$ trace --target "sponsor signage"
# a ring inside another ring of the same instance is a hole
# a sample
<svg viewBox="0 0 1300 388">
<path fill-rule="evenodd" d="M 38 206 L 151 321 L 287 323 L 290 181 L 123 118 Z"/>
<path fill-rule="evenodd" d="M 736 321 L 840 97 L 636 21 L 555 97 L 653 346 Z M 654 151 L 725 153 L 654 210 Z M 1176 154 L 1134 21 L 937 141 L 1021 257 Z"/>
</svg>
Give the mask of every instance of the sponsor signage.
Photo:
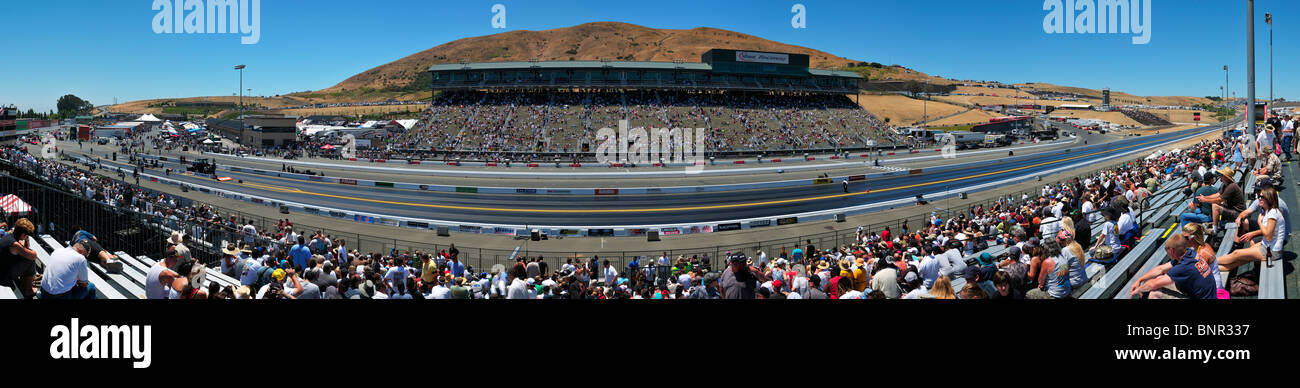
<svg viewBox="0 0 1300 388">
<path fill-rule="evenodd" d="M 515 235 L 515 230 L 511 228 L 501 227 L 493 227 L 493 234 L 498 235 Z"/>
<path fill-rule="evenodd" d="M 865 175 L 852 175 L 854 176 L 849 176 L 847 179 L 850 181 L 861 181 L 865 180 Z"/>
<path fill-rule="evenodd" d="M 560 235 L 571 236 L 577 236 L 581 234 L 581 231 L 576 229 L 561 229 L 559 232 Z"/>
<path fill-rule="evenodd" d="M 646 191 L 646 193 L 662 193 L 662 189 L 658 188 L 647 188 Z"/>
<path fill-rule="evenodd" d="M 346 217 L 346 214 L 342 212 L 334 211 L 329 211 L 328 214 L 333 217 L 341 218 Z"/>
<path fill-rule="evenodd" d="M 476 187 L 456 187 L 456 192 L 461 193 L 476 193 L 478 192 L 478 188 Z"/>
<path fill-rule="evenodd" d="M 549 190 L 548 188 L 547 193 L 550 194 L 571 194 L 571 190 Z"/>
<path fill-rule="evenodd" d="M 794 224 L 798 222 L 797 217 L 786 217 L 788 218 L 783 218 L 777 219 L 777 225 L 785 225 Z"/>
<path fill-rule="evenodd" d="M 640 236 L 645 234 L 646 233 L 646 229 L 629 229 L 628 232 L 629 236 Z"/>
<path fill-rule="evenodd" d="M 661 234 L 666 235 L 680 235 L 681 233 L 680 229 L 675 227 L 673 228 L 662 228 L 661 230 Z"/>
<path fill-rule="evenodd" d="M 429 190 L 429 186 L 427 185 L 419 185 L 419 189 L 422 190 Z"/>
<path fill-rule="evenodd" d="M 429 228 L 429 224 L 425 222 L 409 221 L 407 221 L 407 225 L 410 227 L 425 229 Z"/>
<path fill-rule="evenodd" d="M 357 185 L 357 181 L 354 179 L 340 178 L 339 181 L 340 184 L 355 185 Z"/>
<path fill-rule="evenodd" d="M 587 232 L 587 236 L 591 237 L 596 236 L 614 236 L 614 229 L 589 229 Z"/>
<path fill-rule="evenodd" d="M 755 221 L 751 221 L 749 224 L 750 229 L 751 228 L 762 227 L 766 227 L 771 225 L 771 221 L 769 220 L 759 220 Z"/>
<path fill-rule="evenodd" d="M 595 195 L 617 195 L 619 191 L 618 190 L 620 189 L 596 189 L 595 191 Z"/>
<path fill-rule="evenodd" d="M 738 230 L 742 229 L 741 223 L 727 223 L 725 224 L 718 224 L 714 230 L 717 231 L 727 231 Z"/>
<path fill-rule="evenodd" d="M 323 177 L 312 175 L 314 176 L 308 176 L 309 181 L 310 180 L 317 181 L 322 181 L 323 179 Z"/>
<path fill-rule="evenodd" d="M 765 63 L 774 64 L 789 64 L 789 54 L 766 53 L 756 52 L 736 51 L 736 61 L 739 62 Z"/>
<path fill-rule="evenodd" d="M 538 190 L 534 189 L 517 189 L 514 191 L 518 194 L 536 194 Z"/>
<path fill-rule="evenodd" d="M 374 186 L 379 187 L 393 188 L 394 187 L 394 183 L 388 182 L 382 182 L 376 181 L 375 183 L 374 181 Z"/>
<path fill-rule="evenodd" d="M 828 184 L 832 183 L 832 179 L 830 178 L 818 178 L 814 179 L 814 185 L 824 184 Z"/>
<path fill-rule="evenodd" d="M 315 208 L 309 207 L 303 207 L 303 211 L 312 214 L 317 214 L 321 211 L 320 210 Z"/>
<path fill-rule="evenodd" d="M 460 225 L 458 229 L 462 232 L 473 233 L 478 233 L 481 229 L 481 227 L 476 226 Z"/>
</svg>

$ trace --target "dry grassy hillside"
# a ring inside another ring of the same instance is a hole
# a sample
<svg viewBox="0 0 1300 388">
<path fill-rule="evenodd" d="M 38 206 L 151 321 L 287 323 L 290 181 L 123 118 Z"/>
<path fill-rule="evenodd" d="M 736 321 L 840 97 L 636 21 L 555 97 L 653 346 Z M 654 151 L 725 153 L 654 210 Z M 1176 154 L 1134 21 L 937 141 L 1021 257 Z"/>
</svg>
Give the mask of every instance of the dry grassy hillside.
<svg viewBox="0 0 1300 388">
<path fill-rule="evenodd" d="M 570 27 L 539 31 L 514 31 L 453 41 L 369 70 L 348 79 L 322 92 L 371 88 L 377 89 L 405 86 L 435 63 L 525 61 L 534 59 L 546 61 L 599 60 L 671 61 L 679 59 L 689 62 L 698 62 L 705 51 L 715 48 L 784 52 L 810 55 L 811 65 L 816 68 L 844 67 L 857 62 L 820 51 L 782 43 L 740 33 L 705 27 L 686 30 L 658 29 L 617 22 L 596 22 Z"/>
<path fill-rule="evenodd" d="M 1212 103 L 1214 101 L 1201 97 L 1179 96 L 1138 96 L 1123 92 L 1112 90 L 1111 97 L 1113 105 L 1124 105 L 1133 104 L 1187 106 Z M 1069 93 L 1088 96 L 1096 100 L 1099 105 L 1102 94 L 1101 90 L 1056 85 L 1044 83 L 1035 83 L 1033 84 L 1017 84 L 1021 87 L 1035 90 L 1062 93 Z"/>
<path fill-rule="evenodd" d="M 968 110 L 969 109 L 937 101 L 931 101 L 927 102 L 898 95 L 859 95 L 859 105 L 875 114 L 882 119 L 888 118 L 891 125 L 909 125 L 922 120 L 923 116 L 927 116 L 932 119 L 949 115 Z"/>
</svg>

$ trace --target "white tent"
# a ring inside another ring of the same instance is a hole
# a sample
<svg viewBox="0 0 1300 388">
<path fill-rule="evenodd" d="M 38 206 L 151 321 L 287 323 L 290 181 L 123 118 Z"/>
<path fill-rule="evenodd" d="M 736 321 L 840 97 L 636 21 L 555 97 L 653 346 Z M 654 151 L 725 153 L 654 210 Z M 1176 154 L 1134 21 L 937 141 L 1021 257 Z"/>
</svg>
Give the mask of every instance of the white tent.
<svg viewBox="0 0 1300 388">
<path fill-rule="evenodd" d="M 408 130 L 412 128 L 418 121 L 419 120 L 411 119 L 408 119 L 404 120 L 396 120 L 401 126 Z"/>
<path fill-rule="evenodd" d="M 163 121 L 150 114 L 144 114 L 139 118 L 135 121 L 148 122 L 156 122 Z"/>
</svg>

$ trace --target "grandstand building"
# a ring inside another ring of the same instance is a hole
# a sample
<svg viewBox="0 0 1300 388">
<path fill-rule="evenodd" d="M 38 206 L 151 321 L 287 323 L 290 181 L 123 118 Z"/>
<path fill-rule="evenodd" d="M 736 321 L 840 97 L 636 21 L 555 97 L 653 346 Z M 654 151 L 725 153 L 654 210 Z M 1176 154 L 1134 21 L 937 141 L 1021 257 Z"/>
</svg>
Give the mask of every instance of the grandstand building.
<svg viewBox="0 0 1300 388">
<path fill-rule="evenodd" d="M 16 116 L 18 115 L 18 109 L 14 107 L 0 107 L 0 145 L 11 145 L 15 144 L 18 137 Z"/>
<path fill-rule="evenodd" d="M 857 95 L 864 78 L 855 72 L 809 68 L 809 55 L 712 49 L 703 54 L 699 63 L 634 61 L 542 61 L 440 64 L 431 66 L 433 91 L 510 89 L 547 90 L 579 88 L 620 89 L 677 89 Z"/>
<path fill-rule="evenodd" d="M 296 127 L 297 117 L 257 116 L 248 116 L 241 120 L 208 119 L 205 123 L 209 130 L 229 139 L 238 139 L 239 144 L 247 146 L 260 146 L 264 147 L 289 146 L 296 143 Z"/>
</svg>

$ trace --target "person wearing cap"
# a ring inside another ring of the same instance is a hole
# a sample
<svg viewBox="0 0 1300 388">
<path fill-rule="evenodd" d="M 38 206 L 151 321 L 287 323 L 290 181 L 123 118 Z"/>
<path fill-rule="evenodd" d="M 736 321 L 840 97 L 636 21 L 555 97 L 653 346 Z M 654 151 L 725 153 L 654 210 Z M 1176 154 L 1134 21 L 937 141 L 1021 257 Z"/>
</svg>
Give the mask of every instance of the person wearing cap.
<svg viewBox="0 0 1300 388">
<path fill-rule="evenodd" d="M 722 272 L 720 279 L 721 290 L 723 299 L 755 299 L 760 276 L 755 269 L 748 264 L 749 260 L 744 254 L 738 253 L 733 255 L 728 259 L 729 267 Z"/>
<path fill-rule="evenodd" d="M 939 275 L 948 277 L 954 279 L 963 276 L 967 266 L 964 257 L 958 248 L 964 243 L 957 241 L 948 244 L 948 249 L 941 254 L 936 256 L 939 261 L 940 268 Z"/>
<path fill-rule="evenodd" d="M 177 278 L 181 277 L 177 272 L 173 270 L 180 262 L 180 256 L 177 249 L 178 246 L 172 246 L 167 248 L 164 254 L 164 260 L 157 262 L 149 268 L 146 274 L 145 285 L 146 299 L 167 299 L 171 286 Z"/>
<path fill-rule="evenodd" d="M 178 273 L 187 275 L 178 277 L 174 279 L 169 291 L 168 299 L 207 299 L 208 295 L 205 289 L 206 280 L 206 267 L 200 264 L 196 261 L 181 261 L 173 270 Z"/>
<path fill-rule="evenodd" d="M 237 271 L 237 265 L 239 261 L 237 257 L 240 255 L 240 251 L 235 243 L 229 241 L 222 250 L 223 255 L 220 261 L 220 270 L 222 274 L 230 277 L 234 277 L 238 274 L 242 274 L 243 271 Z"/>
<path fill-rule="evenodd" d="M 871 290 L 877 290 L 883 292 L 888 299 L 897 299 L 901 297 L 902 291 L 898 283 L 899 270 L 892 263 L 884 262 L 886 264 L 881 264 L 881 268 L 873 274 L 871 276 L 869 285 Z"/>
<path fill-rule="evenodd" d="M 1180 227 L 1187 225 L 1189 223 L 1208 223 L 1212 221 L 1213 207 L 1212 203 L 1199 201 L 1200 197 L 1208 197 L 1219 193 L 1212 185 L 1217 180 L 1217 176 L 1212 174 L 1207 174 L 1204 179 L 1204 184 L 1199 187 L 1195 190 L 1193 199 L 1189 204 L 1188 211 L 1184 212 L 1179 215 Z"/>
<path fill-rule="evenodd" d="M 1273 152 L 1274 147 L 1271 145 L 1264 145 L 1260 147 L 1264 152 L 1261 157 L 1261 167 L 1253 172 L 1258 179 L 1269 179 L 1273 182 L 1279 182 L 1282 178 L 1282 166 L 1280 158 Z"/>
<path fill-rule="evenodd" d="M 852 270 L 853 276 L 853 288 L 860 292 L 864 292 L 868 289 L 869 283 L 869 279 L 871 268 L 863 258 L 859 257 L 854 259 Z"/>
<path fill-rule="evenodd" d="M 468 287 L 466 287 L 466 278 L 462 277 L 454 277 L 451 282 L 454 285 L 449 288 L 448 299 L 470 299 L 470 291 Z"/>
<path fill-rule="evenodd" d="M 58 249 L 51 253 L 50 258 L 44 262 L 44 270 L 40 287 L 40 299 L 68 299 L 79 300 L 96 299 L 96 286 L 89 279 L 89 265 L 86 259 L 87 249 L 83 242 L 78 242 L 71 246 Z"/>
<path fill-rule="evenodd" d="M 1235 171 L 1230 167 L 1224 167 L 1216 171 L 1222 184 L 1218 193 L 1209 196 L 1201 195 L 1196 197 L 1197 201 L 1212 204 L 1211 226 L 1209 234 L 1216 234 L 1219 221 L 1234 220 L 1246 207 L 1244 192 L 1234 181 Z"/>
<path fill-rule="evenodd" d="M 1273 146 L 1276 140 L 1275 133 L 1275 127 L 1271 124 L 1264 127 L 1256 136 L 1255 148 L 1256 154 L 1261 161 L 1265 160 L 1268 154 L 1273 154 Z M 1251 165 L 1254 166 L 1254 162 L 1252 161 Z"/>
<path fill-rule="evenodd" d="M 428 283 L 430 291 L 428 295 L 427 299 L 448 299 L 451 293 L 450 282 L 453 277 L 447 275 L 442 276 L 434 276 L 434 282 Z"/>
</svg>

